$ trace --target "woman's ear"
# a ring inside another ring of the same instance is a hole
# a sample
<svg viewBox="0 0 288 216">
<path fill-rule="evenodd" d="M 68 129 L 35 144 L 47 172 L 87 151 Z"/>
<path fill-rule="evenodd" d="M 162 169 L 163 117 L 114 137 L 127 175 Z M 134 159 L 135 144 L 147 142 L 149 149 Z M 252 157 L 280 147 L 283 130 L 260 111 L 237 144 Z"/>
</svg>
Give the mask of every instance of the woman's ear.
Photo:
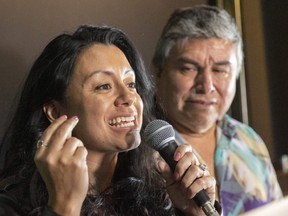
<svg viewBox="0 0 288 216">
<path fill-rule="evenodd" d="M 42 109 L 46 116 L 49 121 L 52 122 L 56 119 L 60 117 L 62 115 L 61 112 L 61 107 L 60 103 L 54 100 L 48 103 L 44 104 Z"/>
</svg>

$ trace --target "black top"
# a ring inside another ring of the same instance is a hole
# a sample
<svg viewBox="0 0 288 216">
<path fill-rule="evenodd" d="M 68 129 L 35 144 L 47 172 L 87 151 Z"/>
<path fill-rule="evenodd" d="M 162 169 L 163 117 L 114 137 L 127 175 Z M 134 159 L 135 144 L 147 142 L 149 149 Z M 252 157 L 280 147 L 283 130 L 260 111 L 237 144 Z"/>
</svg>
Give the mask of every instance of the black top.
<svg viewBox="0 0 288 216">
<path fill-rule="evenodd" d="M 29 194 L 29 187 L 19 186 L 19 182 L 23 182 L 23 178 L 22 180 L 15 176 L 12 176 L 0 182 L 0 216 L 27 216 L 27 212 L 29 212 L 29 216 L 60 216 L 51 210 L 48 206 L 42 205 L 43 207 L 38 208 L 33 210 L 33 205 L 30 200 L 31 190 Z M 133 194 L 133 192 L 138 196 L 144 197 L 142 193 L 139 194 L 135 191 L 134 191 L 133 184 L 121 184 L 126 191 L 120 190 L 118 191 L 121 196 L 117 196 L 117 190 L 115 198 L 117 206 L 117 200 L 121 199 L 120 203 L 126 203 L 125 206 L 129 208 L 128 206 L 133 206 L 132 202 L 136 200 Z M 163 204 L 164 200 L 158 199 L 159 204 L 158 202 L 157 206 L 152 207 L 153 211 L 147 214 L 152 215 L 159 215 L 164 216 L 168 215 L 183 216 L 184 214 L 180 211 L 172 206 L 168 207 L 172 209 L 164 211 L 162 204 Z M 156 197 L 151 196 L 151 191 L 148 190 L 148 194 L 144 195 L 149 202 L 154 202 Z M 220 203 L 216 201 L 214 205 L 216 210 L 221 214 L 222 209 Z M 141 206 L 145 206 L 147 201 L 139 203 L 139 211 Z M 123 215 L 127 216 L 132 214 L 132 212 L 128 213 Z M 146 205 L 147 209 L 149 209 L 150 205 Z M 143 212 L 144 216 L 148 213 Z M 34 185 L 32 181 L 29 183 Z M 112 204 L 116 204 L 112 200 Z M 127 198 L 128 195 L 131 199 Z M 133 216 L 136 214 L 133 212 Z M 137 216 L 140 212 L 138 211 Z"/>
</svg>

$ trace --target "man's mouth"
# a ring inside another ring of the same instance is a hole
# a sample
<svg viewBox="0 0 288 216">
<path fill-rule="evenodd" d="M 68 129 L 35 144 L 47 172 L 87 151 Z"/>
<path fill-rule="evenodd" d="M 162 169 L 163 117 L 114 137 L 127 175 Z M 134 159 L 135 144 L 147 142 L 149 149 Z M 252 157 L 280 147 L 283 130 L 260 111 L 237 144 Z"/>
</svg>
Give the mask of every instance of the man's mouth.
<svg viewBox="0 0 288 216">
<path fill-rule="evenodd" d="M 187 100 L 186 102 L 190 103 L 199 104 L 203 105 L 208 106 L 216 104 L 216 102 L 215 101 L 203 100 Z"/>
<path fill-rule="evenodd" d="M 114 127 L 133 127 L 135 124 L 135 116 L 132 116 L 128 117 L 117 117 L 110 120 L 109 120 L 108 124 Z"/>
</svg>

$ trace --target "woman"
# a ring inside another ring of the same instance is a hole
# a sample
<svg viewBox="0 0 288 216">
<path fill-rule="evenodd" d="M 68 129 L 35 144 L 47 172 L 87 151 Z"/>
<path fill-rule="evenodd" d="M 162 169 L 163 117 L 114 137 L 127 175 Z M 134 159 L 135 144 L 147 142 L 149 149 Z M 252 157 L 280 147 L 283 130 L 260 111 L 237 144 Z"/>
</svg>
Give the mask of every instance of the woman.
<svg viewBox="0 0 288 216">
<path fill-rule="evenodd" d="M 179 146 L 173 158 L 178 162 L 173 174 L 165 162 L 161 161 L 157 162 L 152 156 L 152 150 L 141 144 L 141 127 L 146 125 L 151 119 L 149 98 L 151 87 L 151 83 L 145 72 L 142 61 L 133 45 L 124 33 L 114 28 L 104 27 L 82 26 L 72 35 L 64 34 L 57 37 L 49 43 L 34 64 L 25 83 L 16 113 L 2 143 L 1 151 L 5 153 L 5 165 L 1 174 L 2 180 L 1 184 L 2 192 L 1 211 L 13 211 L 15 216 L 18 209 L 21 215 L 175 215 L 204 215 L 203 211 L 191 200 L 199 190 L 205 188 L 213 204 L 215 199 L 215 180 L 206 172 L 200 169 L 188 145 Z"/>
</svg>

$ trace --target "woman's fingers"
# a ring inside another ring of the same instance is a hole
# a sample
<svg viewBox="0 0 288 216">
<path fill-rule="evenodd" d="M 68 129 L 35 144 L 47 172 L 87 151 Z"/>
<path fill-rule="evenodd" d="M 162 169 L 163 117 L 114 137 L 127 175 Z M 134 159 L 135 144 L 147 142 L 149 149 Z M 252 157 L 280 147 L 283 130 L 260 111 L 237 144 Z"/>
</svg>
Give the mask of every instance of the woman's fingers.
<svg viewBox="0 0 288 216">
<path fill-rule="evenodd" d="M 175 181 L 173 174 L 173 173 L 168 165 L 164 160 L 160 159 L 158 161 L 158 169 L 161 174 L 166 181 L 166 185 L 170 185 L 174 183 Z"/>
<path fill-rule="evenodd" d="M 41 138 L 43 142 L 37 150 L 34 158 L 37 168 L 43 179 L 47 187 L 49 196 L 48 204 L 53 210 L 61 208 L 63 203 L 70 203 L 74 206 L 83 202 L 87 193 L 89 185 L 89 181 L 88 168 L 86 159 L 88 152 L 81 140 L 72 136 L 72 132 L 78 121 L 78 117 L 67 118 L 66 116 L 62 116 L 54 121 L 44 132 Z"/>
<path fill-rule="evenodd" d="M 197 178 L 187 189 L 186 187 L 186 192 L 187 198 L 191 199 L 198 193 L 202 190 L 204 189 L 208 194 L 210 196 L 214 195 L 215 197 L 215 190 L 214 190 L 216 182 L 214 177 L 210 176 L 206 176 L 199 178 Z"/>
<path fill-rule="evenodd" d="M 67 139 L 71 137 L 72 131 L 78 122 L 79 121 L 78 117 L 74 116 L 74 117 L 68 119 L 61 124 L 56 128 L 54 130 L 48 131 L 51 133 L 50 138 L 48 142 L 48 148 L 52 150 L 50 151 L 58 150 L 62 149 Z M 45 139 L 45 138 L 46 137 L 42 138 Z"/>
<path fill-rule="evenodd" d="M 61 116 L 61 117 L 52 122 L 50 126 L 45 130 L 41 138 L 41 142 L 46 144 L 44 146 L 40 146 L 36 152 L 35 157 L 35 161 L 42 162 L 46 164 L 53 164 L 59 162 L 65 163 L 69 164 L 69 162 L 75 153 L 78 147 L 84 147 L 82 141 L 76 138 L 71 136 L 72 135 L 72 131 L 78 122 L 78 117 L 75 116 L 69 119 L 65 116 Z M 86 157 L 85 160 L 86 162 Z"/>
<path fill-rule="evenodd" d="M 198 178 L 202 177 L 203 173 L 203 171 L 196 165 L 189 165 L 191 166 L 187 169 L 186 170 L 184 174 L 183 174 L 181 179 L 179 180 L 184 189 L 188 188 L 192 183 L 193 182 Z"/>
<path fill-rule="evenodd" d="M 70 166 L 74 163 L 78 164 L 78 160 L 84 162 L 82 167 L 86 167 L 86 163 L 87 151 L 83 144 L 81 140 L 71 136 L 72 131 L 78 122 L 78 118 L 74 117 L 67 119 L 66 115 L 61 117 L 57 119 L 47 128 L 43 134 L 41 139 L 46 146 L 40 146 L 36 152 L 34 159 L 39 170 L 45 169 L 52 170 L 56 170 L 60 168 L 59 165 L 63 167 Z M 82 150 L 78 150 L 79 147 Z"/>
<path fill-rule="evenodd" d="M 62 154 L 65 155 L 74 155 L 76 150 L 78 147 L 82 147 L 84 146 L 81 140 L 80 140 L 75 137 L 72 137 L 68 138 L 63 146 L 62 150 Z"/>
<path fill-rule="evenodd" d="M 74 154 L 74 157 L 78 158 L 80 162 L 84 163 L 85 165 L 87 164 L 86 160 L 88 153 L 87 149 L 83 146 L 79 146 L 79 148 L 78 146 Z"/>
<path fill-rule="evenodd" d="M 71 137 L 72 131 L 78 122 L 78 118 L 75 116 L 69 119 L 68 120 L 66 115 L 60 117 L 53 122 L 51 124 L 44 132 L 40 140 L 42 142 L 42 146 L 38 146 L 38 148 L 35 156 L 38 157 L 36 156 L 42 155 L 45 151 L 46 153 L 51 152 L 58 151 L 63 148 L 66 141 L 68 139 Z"/>
<path fill-rule="evenodd" d="M 199 162 L 197 158 L 193 152 L 191 145 L 187 144 L 182 144 L 184 145 L 180 145 L 176 150 L 174 155 L 174 159 L 178 161 L 176 166 L 175 169 L 174 174 L 175 180 L 180 180 L 180 178 L 184 176 L 184 175 L 187 171 L 192 165 L 199 165 Z M 199 173 L 197 169 L 195 169 L 193 173 L 195 174 L 195 178 L 198 177 L 200 177 L 200 171 Z"/>
<path fill-rule="evenodd" d="M 193 152 L 192 146 L 188 144 L 183 144 L 179 146 L 176 150 L 174 154 L 174 159 L 175 161 L 179 161 L 179 159 L 183 157 L 183 154 L 184 156 L 186 152 Z"/>
<path fill-rule="evenodd" d="M 202 208 L 195 208 L 197 206 L 193 199 L 200 191 L 204 189 L 211 200 L 213 205 L 215 198 L 215 188 L 216 182 L 213 176 L 207 171 L 207 167 L 199 163 L 198 159 L 194 154 L 190 145 L 180 145 L 176 150 L 174 155 L 174 159 L 177 163 L 174 172 L 170 169 L 168 165 L 163 159 L 158 162 L 159 171 L 163 177 L 166 181 L 166 188 L 169 195 L 174 205 L 179 209 L 190 214 L 196 215 L 203 214 Z"/>
<path fill-rule="evenodd" d="M 48 127 L 43 133 L 41 138 L 38 140 L 37 145 L 37 149 L 36 156 L 42 154 L 40 153 L 44 152 L 45 148 L 47 148 L 51 137 L 53 134 L 62 123 L 67 120 L 67 116 L 65 115 L 63 115 L 51 123 Z"/>
</svg>

